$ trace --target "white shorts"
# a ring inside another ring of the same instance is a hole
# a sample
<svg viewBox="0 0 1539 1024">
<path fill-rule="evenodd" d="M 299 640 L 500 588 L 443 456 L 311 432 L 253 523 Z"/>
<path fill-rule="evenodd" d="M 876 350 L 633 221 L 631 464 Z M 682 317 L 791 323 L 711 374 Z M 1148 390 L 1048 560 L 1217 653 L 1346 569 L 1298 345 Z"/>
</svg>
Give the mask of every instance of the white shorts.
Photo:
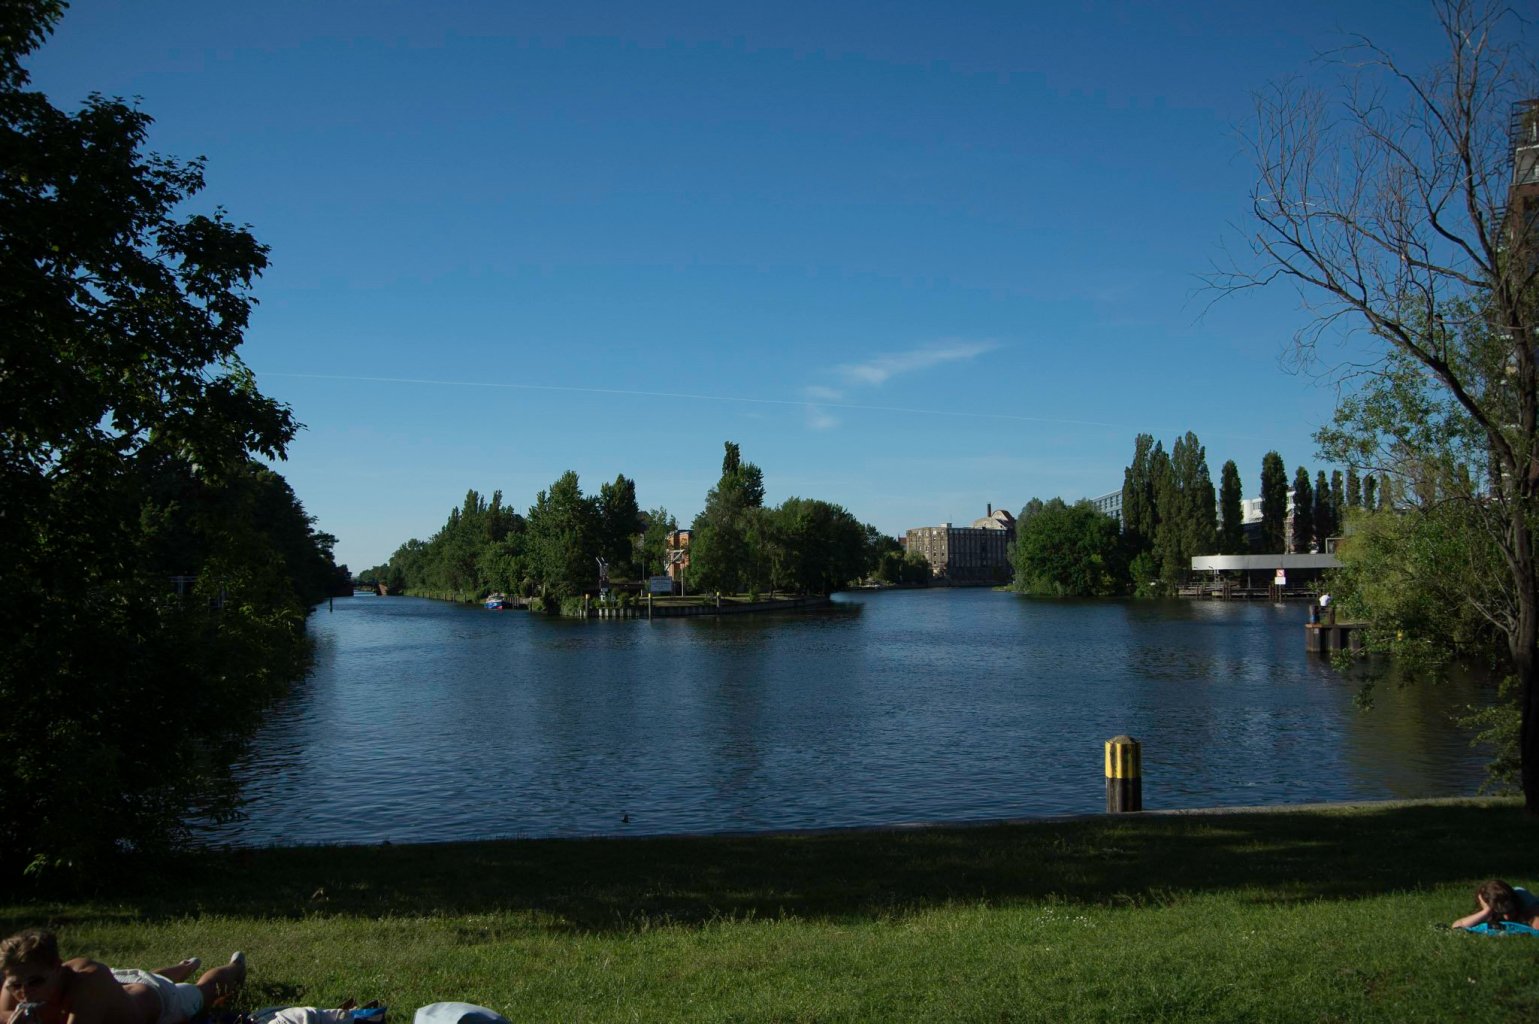
<svg viewBox="0 0 1539 1024">
<path fill-rule="evenodd" d="M 175 982 L 160 975 L 137 969 L 113 969 L 111 973 L 120 984 L 142 984 L 153 988 L 159 997 L 161 1012 L 157 1024 L 180 1024 L 191 1019 L 203 1010 L 203 994 L 195 985 Z"/>
</svg>

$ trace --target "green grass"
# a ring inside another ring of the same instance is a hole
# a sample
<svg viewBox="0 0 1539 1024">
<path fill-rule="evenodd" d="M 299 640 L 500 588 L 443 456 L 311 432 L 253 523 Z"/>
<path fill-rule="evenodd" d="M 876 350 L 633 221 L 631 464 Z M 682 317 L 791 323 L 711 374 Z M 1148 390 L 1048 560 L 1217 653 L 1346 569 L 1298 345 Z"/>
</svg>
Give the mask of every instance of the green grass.
<svg viewBox="0 0 1539 1024">
<path fill-rule="evenodd" d="M 1530 885 L 1539 880 L 1539 827 L 1508 801 L 1467 801 L 1268 813 L 1104 818 L 1022 825 L 754 837 L 530 841 L 426 846 L 320 847 L 205 854 L 137 879 L 113 881 L 111 898 L 0 907 L 6 930 L 42 923 L 57 926 L 67 949 L 119 965 L 152 966 L 196 953 L 210 962 L 242 947 L 254 968 L 243 1006 L 382 998 L 402 1022 L 417 1005 L 445 998 L 491 1005 L 515 1021 L 983 1021 L 1178 1020 L 1357 1021 L 1532 1020 L 1539 1015 L 1539 939 L 1473 937 L 1435 927 L 1471 909 L 1473 885 L 1491 875 Z"/>
</svg>

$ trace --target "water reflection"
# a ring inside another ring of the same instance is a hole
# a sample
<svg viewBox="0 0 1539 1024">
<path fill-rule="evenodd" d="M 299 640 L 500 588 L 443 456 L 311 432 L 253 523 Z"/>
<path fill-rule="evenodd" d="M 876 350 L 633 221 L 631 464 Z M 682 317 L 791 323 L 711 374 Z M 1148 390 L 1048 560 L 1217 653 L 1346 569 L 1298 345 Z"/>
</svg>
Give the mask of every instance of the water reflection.
<svg viewBox="0 0 1539 1024">
<path fill-rule="evenodd" d="M 986 590 L 842 594 L 837 611 L 810 616 L 576 623 L 402 598 L 357 597 L 311 619 L 318 655 L 314 674 L 272 717 L 243 766 L 250 818 L 217 834 L 234 842 L 422 840 L 497 836 L 683 832 L 833 826 L 1091 812 L 1102 807 L 1101 743 L 1126 731 L 1144 742 L 1147 806 L 1172 807 L 1470 793 L 1479 785 L 1481 761 L 1449 719 L 1454 708 L 1489 700 L 1489 687 L 1467 676 L 1438 687 L 1382 688 L 1372 713 L 1352 706 L 1360 680 L 1343 678 L 1303 649 L 1301 609 L 1236 603 L 1032 601 Z"/>
</svg>

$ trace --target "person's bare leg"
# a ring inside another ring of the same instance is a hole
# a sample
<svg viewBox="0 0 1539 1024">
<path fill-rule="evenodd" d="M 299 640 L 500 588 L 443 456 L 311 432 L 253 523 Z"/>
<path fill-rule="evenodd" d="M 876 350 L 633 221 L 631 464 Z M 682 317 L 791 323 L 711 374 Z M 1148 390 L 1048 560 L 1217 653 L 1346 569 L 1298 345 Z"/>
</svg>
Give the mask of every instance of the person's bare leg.
<svg viewBox="0 0 1539 1024">
<path fill-rule="evenodd" d="M 247 968 L 244 953 L 238 952 L 232 955 L 229 963 L 205 972 L 195 983 L 203 994 L 205 1009 L 210 1009 L 219 1004 L 232 993 L 243 985 L 246 978 Z"/>
<path fill-rule="evenodd" d="M 173 982 L 180 983 L 186 982 L 201 966 L 201 960 L 196 957 L 190 957 L 173 966 L 155 969 L 152 973 L 165 977 Z"/>
</svg>

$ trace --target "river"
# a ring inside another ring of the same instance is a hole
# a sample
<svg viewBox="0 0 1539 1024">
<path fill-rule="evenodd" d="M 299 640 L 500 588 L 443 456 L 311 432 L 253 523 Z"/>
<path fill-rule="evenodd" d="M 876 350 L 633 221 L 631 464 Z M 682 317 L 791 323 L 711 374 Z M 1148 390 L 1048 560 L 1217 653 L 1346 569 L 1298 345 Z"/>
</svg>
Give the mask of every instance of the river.
<svg viewBox="0 0 1539 1024">
<path fill-rule="evenodd" d="M 214 841 L 233 844 L 401 842 L 503 837 L 698 833 L 987 820 L 1094 812 L 1104 808 L 1103 742 L 1125 732 L 1143 743 L 1145 806 L 1151 809 L 1471 794 L 1482 779 L 1481 758 L 1449 718 L 1461 705 L 1490 701 L 1490 687 L 1470 681 L 1379 690 L 1373 711 L 1355 708 L 1359 684 L 1303 650 L 1303 607 L 1233 602 L 1055 602 L 978 589 L 840 593 L 832 610 L 813 614 L 634 621 L 571 621 L 408 598 L 353 597 L 314 613 L 315 670 L 268 718 L 238 770 L 247 800 L 244 819 L 212 831 Z"/>
</svg>

